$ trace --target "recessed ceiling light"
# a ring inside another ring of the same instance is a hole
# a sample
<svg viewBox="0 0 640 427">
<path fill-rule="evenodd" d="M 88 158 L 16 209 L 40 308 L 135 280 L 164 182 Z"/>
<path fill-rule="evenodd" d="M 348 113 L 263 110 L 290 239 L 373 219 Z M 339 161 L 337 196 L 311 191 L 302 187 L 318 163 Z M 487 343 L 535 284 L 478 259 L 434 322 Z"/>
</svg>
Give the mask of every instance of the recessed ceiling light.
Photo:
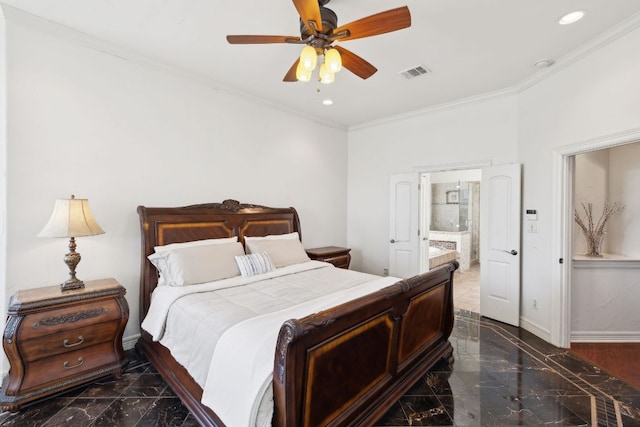
<svg viewBox="0 0 640 427">
<path fill-rule="evenodd" d="M 540 69 L 549 67 L 554 64 L 554 61 L 551 59 L 541 59 L 534 63 L 534 65 L 535 67 Z"/>
<path fill-rule="evenodd" d="M 578 21 L 584 17 L 586 13 L 586 12 L 581 10 L 577 10 L 566 14 L 560 18 L 559 17 L 558 23 L 561 25 L 566 25 L 574 23 Z"/>
<path fill-rule="evenodd" d="M 328 106 L 333 104 L 333 101 L 330 99 L 326 99 L 322 101 L 323 105 L 324 105 Z"/>
</svg>

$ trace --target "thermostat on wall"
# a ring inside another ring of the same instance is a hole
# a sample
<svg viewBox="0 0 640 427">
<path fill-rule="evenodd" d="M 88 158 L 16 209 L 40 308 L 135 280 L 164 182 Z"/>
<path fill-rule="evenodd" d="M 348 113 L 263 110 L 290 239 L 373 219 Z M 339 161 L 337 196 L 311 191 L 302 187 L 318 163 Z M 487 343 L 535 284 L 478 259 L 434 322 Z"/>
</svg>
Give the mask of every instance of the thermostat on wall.
<svg viewBox="0 0 640 427">
<path fill-rule="evenodd" d="M 529 209 L 527 209 L 526 212 L 526 219 L 534 221 L 537 220 L 537 210 Z"/>
</svg>

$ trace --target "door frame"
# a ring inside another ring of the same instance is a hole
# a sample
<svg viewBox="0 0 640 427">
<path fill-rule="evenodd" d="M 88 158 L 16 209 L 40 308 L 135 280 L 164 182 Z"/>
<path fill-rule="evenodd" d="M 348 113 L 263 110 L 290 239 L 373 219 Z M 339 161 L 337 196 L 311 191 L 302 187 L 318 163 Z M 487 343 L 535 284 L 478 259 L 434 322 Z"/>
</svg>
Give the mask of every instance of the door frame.
<svg viewBox="0 0 640 427">
<path fill-rule="evenodd" d="M 575 155 L 632 143 L 640 142 L 640 127 L 622 132 L 606 135 L 596 138 L 560 147 L 553 150 L 553 197 L 552 206 L 553 218 L 552 239 L 553 243 L 552 258 L 553 265 L 559 266 L 552 271 L 552 283 L 559 284 L 551 289 L 551 318 L 550 334 L 551 344 L 563 348 L 569 348 L 571 336 L 571 305 L 572 237 L 573 215 L 572 210 L 573 188 L 573 159 Z M 559 264 L 559 259 L 563 259 L 563 264 Z"/>
</svg>

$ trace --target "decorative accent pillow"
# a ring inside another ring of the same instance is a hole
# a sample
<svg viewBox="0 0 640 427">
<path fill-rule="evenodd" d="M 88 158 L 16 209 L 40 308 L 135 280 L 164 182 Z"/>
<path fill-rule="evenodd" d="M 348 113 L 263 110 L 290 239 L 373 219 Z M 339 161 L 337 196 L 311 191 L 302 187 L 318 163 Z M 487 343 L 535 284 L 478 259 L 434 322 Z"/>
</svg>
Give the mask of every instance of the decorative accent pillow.
<svg viewBox="0 0 640 427">
<path fill-rule="evenodd" d="M 251 254 L 267 252 L 273 263 L 277 268 L 300 263 L 306 262 L 310 260 L 300 241 L 296 239 L 263 239 L 259 240 L 253 240 L 245 241 L 245 245 L 247 253 Z"/>
<path fill-rule="evenodd" d="M 241 274 L 244 277 L 248 277 L 266 273 L 275 270 L 275 266 L 267 253 L 254 253 L 235 257 L 235 259 Z"/>
<path fill-rule="evenodd" d="M 152 264 L 156 267 L 165 283 L 172 286 L 183 286 L 214 281 L 236 276 L 240 273 L 234 256 L 245 254 L 242 245 L 238 242 L 222 243 L 181 247 L 152 254 L 148 258 Z"/>
</svg>

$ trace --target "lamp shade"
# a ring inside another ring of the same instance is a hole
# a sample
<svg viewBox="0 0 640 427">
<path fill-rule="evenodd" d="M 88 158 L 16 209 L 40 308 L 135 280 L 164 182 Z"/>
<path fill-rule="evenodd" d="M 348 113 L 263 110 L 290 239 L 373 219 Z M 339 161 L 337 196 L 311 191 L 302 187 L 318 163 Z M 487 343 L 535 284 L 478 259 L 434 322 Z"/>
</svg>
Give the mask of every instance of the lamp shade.
<svg viewBox="0 0 640 427">
<path fill-rule="evenodd" d="M 89 208 L 89 203 L 87 199 L 77 199 L 72 195 L 70 199 L 57 199 L 54 206 L 53 212 L 48 222 L 37 237 L 76 237 L 89 236 L 103 234 L 104 232 L 95 220 Z"/>
</svg>

